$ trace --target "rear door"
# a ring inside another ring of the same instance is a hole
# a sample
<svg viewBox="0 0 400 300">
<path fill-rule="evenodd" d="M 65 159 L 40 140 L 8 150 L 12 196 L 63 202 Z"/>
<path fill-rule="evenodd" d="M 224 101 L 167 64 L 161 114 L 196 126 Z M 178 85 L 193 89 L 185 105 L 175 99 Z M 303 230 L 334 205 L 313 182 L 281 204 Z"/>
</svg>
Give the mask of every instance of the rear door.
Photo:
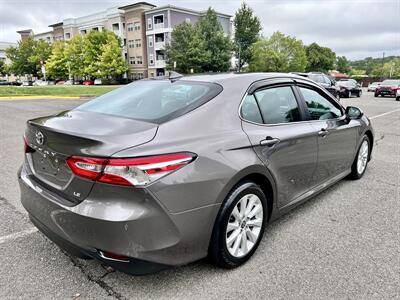
<svg viewBox="0 0 400 300">
<path fill-rule="evenodd" d="M 288 204 L 303 194 L 315 185 L 314 175 L 317 163 L 317 139 L 314 128 L 305 120 L 305 114 L 296 97 L 296 91 L 290 78 L 285 80 L 276 80 L 272 83 L 258 86 L 256 90 L 249 93 L 244 99 L 241 107 L 242 127 L 249 138 L 254 150 L 270 172 L 274 176 L 278 192 L 278 205 L 282 207 Z"/>
<path fill-rule="evenodd" d="M 346 120 L 343 108 L 334 99 L 321 89 L 315 86 L 299 83 L 298 88 L 299 93 L 302 97 L 305 104 L 306 110 L 310 123 L 318 137 L 318 162 L 316 175 L 318 183 L 321 183 L 344 172 L 350 168 L 354 158 L 356 147 L 356 130 L 360 123 Z"/>
</svg>

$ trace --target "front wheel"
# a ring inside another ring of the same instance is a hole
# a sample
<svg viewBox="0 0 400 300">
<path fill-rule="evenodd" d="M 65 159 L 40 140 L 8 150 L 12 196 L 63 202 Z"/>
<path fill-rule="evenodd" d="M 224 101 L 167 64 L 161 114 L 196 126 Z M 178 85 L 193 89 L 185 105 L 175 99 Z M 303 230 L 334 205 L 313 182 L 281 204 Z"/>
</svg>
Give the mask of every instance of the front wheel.
<svg viewBox="0 0 400 300">
<path fill-rule="evenodd" d="M 400 96 L 398 96 L 397 98 L 396 96 L 396 101 L 400 101 Z"/>
<path fill-rule="evenodd" d="M 361 97 L 362 93 L 362 91 L 359 91 L 357 95 L 357 97 Z"/>
<path fill-rule="evenodd" d="M 360 179 L 364 174 L 366 170 L 368 163 L 370 152 L 370 143 L 369 138 L 365 135 L 364 135 L 361 143 L 358 150 L 357 155 L 353 163 L 350 178 L 355 179 Z"/>
<path fill-rule="evenodd" d="M 243 182 L 234 188 L 228 196 L 222 205 L 219 214 L 215 223 L 209 250 L 209 255 L 216 265 L 225 268 L 234 268 L 239 266 L 246 262 L 253 254 L 256 250 L 260 242 L 264 232 L 266 220 L 268 215 L 267 200 L 264 193 L 259 186 L 252 182 Z"/>
</svg>

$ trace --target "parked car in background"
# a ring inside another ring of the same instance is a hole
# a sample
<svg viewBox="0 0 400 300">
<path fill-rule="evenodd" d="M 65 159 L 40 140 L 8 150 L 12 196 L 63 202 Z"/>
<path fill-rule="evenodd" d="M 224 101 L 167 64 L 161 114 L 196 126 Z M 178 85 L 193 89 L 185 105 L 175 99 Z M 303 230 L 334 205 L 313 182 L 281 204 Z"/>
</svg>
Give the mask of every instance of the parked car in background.
<svg viewBox="0 0 400 300">
<path fill-rule="evenodd" d="M 360 97 L 362 93 L 362 90 L 360 86 L 356 81 L 352 80 L 341 80 L 336 83 L 338 84 L 340 91 L 340 97 L 347 98 L 351 97 L 352 96 Z"/>
<path fill-rule="evenodd" d="M 12 84 L 6 80 L 0 80 L 0 86 L 7 86 Z"/>
<path fill-rule="evenodd" d="M 71 80 L 68 80 L 64 82 L 64 85 L 72 85 L 75 83 Z"/>
<path fill-rule="evenodd" d="M 368 86 L 368 92 L 373 92 L 377 89 L 376 88 L 380 86 L 382 82 L 372 82 L 374 83 L 370 83 Z"/>
<path fill-rule="evenodd" d="M 396 94 L 396 101 L 400 101 L 400 89 L 397 89 Z"/>
<path fill-rule="evenodd" d="M 83 80 L 83 85 L 87 85 L 86 86 L 90 85 L 94 85 L 94 82 L 91 80 L 85 80 L 84 82 Z"/>
<path fill-rule="evenodd" d="M 56 85 L 64 85 L 65 83 L 65 81 L 63 80 L 58 80 L 57 82 L 56 80 Z"/>
<path fill-rule="evenodd" d="M 97 78 L 97 79 L 94 80 L 94 85 L 102 85 L 103 83 L 102 84 L 102 79 Z"/>
<path fill-rule="evenodd" d="M 22 86 L 32 86 L 33 84 L 32 80 L 26 80 L 22 82 Z"/>
<path fill-rule="evenodd" d="M 37 80 L 33 82 L 33 86 L 45 86 L 49 85 L 48 81 L 41 80 Z"/>
<path fill-rule="evenodd" d="M 325 74 L 321 72 L 311 72 L 307 73 L 295 72 L 291 72 L 294 74 L 309 78 L 325 88 L 336 98 L 339 99 L 340 97 L 340 93 L 339 89 L 336 85 L 335 81 Z"/>
<path fill-rule="evenodd" d="M 358 86 L 361 87 L 361 85 L 354 79 L 349 79 L 351 78 L 347 79 L 341 79 L 337 82 L 344 82 L 348 81 L 352 82 Z"/>
<path fill-rule="evenodd" d="M 375 90 L 374 96 L 376 97 L 383 96 L 381 97 L 388 96 L 392 96 L 396 97 L 397 93 L 397 89 L 398 91 L 400 88 L 400 79 L 387 79 L 389 80 L 384 80 L 380 86 Z"/>
<path fill-rule="evenodd" d="M 231 269 L 244 264 L 255 252 L 261 240 L 267 224 L 345 177 L 359 179 L 365 174 L 374 144 L 373 128 L 367 116 L 357 107 L 344 107 L 325 89 L 311 80 L 290 74 L 250 73 L 190 76 L 173 79 L 141 80 L 85 103 L 74 109 L 54 115 L 29 120 L 26 124 L 24 161 L 18 173 L 22 202 L 32 222 L 52 240 L 72 254 L 86 258 L 94 258 L 119 270 L 134 274 L 144 274 L 172 266 L 182 265 L 209 256 L 217 266 Z"/>
</svg>

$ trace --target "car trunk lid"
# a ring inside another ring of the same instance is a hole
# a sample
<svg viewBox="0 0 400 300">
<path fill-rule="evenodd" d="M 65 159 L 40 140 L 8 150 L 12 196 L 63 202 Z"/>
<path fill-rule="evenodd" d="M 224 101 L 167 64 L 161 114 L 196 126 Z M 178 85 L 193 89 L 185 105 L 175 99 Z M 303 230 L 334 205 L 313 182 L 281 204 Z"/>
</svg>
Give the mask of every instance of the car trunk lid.
<svg viewBox="0 0 400 300">
<path fill-rule="evenodd" d="M 30 150 L 27 154 L 27 160 L 34 177 L 51 190 L 69 200 L 75 202 L 81 201 L 87 197 L 93 185 L 92 181 L 76 177 L 72 173 L 66 162 L 70 156 L 110 157 L 115 153 L 129 147 L 133 147 L 151 141 L 156 134 L 158 126 L 155 124 L 124 118 L 97 113 L 76 110 L 72 110 L 53 116 L 39 118 L 28 121 L 25 138 Z"/>
</svg>

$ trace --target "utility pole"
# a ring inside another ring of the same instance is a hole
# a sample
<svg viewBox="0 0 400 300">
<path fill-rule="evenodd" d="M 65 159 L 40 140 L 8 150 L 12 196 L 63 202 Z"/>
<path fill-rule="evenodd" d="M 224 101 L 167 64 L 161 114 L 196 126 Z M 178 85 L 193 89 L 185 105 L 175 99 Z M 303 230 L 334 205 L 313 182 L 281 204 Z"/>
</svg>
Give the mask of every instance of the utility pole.
<svg viewBox="0 0 400 300">
<path fill-rule="evenodd" d="M 385 52 L 383 52 L 382 61 L 382 80 L 384 76 L 384 64 Z"/>
<path fill-rule="evenodd" d="M 241 46 L 239 41 L 238 46 L 238 71 L 240 74 L 241 66 L 241 56 L 240 58 L 241 54 Z"/>
</svg>

